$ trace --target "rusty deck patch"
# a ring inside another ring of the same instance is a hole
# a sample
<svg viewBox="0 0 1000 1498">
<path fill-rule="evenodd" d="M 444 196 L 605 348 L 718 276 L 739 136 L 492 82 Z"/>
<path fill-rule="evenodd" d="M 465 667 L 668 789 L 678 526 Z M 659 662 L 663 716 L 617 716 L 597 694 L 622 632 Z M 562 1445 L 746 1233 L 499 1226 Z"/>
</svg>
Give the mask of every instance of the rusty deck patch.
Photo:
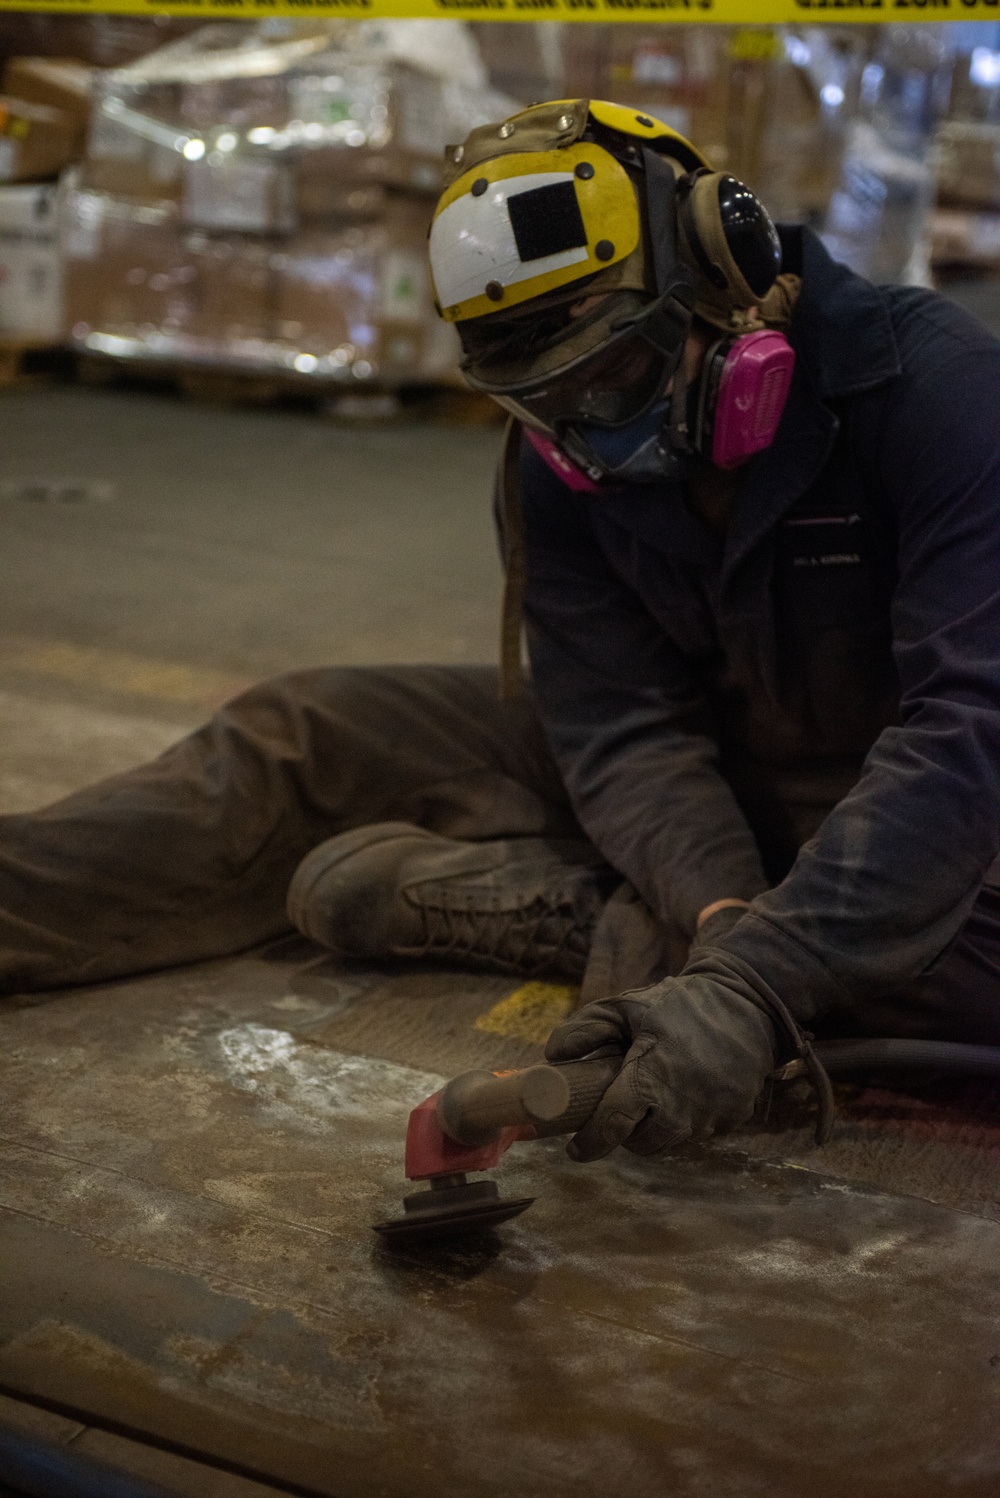
<svg viewBox="0 0 1000 1498">
<path fill-rule="evenodd" d="M 349 973 L 291 946 L 275 952 L 0 1008 L 0 1386 L 332 1498 L 603 1498 L 626 1491 L 632 1498 L 814 1498 L 993 1497 L 1000 1488 L 1000 1223 L 793 1165 L 717 1151 L 572 1166 L 557 1140 L 516 1148 L 501 1166 L 502 1189 L 540 1199 L 527 1215 L 479 1246 L 389 1253 L 368 1225 L 399 1210 L 402 1138 L 408 1109 L 440 1082 L 428 1046 L 403 1064 L 405 1004 L 431 1006 L 452 1038 L 439 1057 L 490 1062 L 530 1043 L 474 1026 L 517 986 L 492 979 Z"/>
</svg>

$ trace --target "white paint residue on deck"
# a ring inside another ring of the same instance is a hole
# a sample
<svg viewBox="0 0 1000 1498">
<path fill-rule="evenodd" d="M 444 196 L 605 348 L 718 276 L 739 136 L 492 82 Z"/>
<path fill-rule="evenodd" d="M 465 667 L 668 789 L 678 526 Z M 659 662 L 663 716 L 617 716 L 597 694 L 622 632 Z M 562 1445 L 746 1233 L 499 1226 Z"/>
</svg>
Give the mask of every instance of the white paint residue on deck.
<svg viewBox="0 0 1000 1498">
<path fill-rule="evenodd" d="M 376 1058 L 348 1054 L 299 1041 L 286 1031 L 251 1023 L 225 1030 L 218 1036 L 226 1073 L 233 1086 L 314 1116 L 366 1115 L 372 1111 L 405 1113 L 442 1086 L 445 1079 L 436 1074 L 420 1071 Z"/>
</svg>

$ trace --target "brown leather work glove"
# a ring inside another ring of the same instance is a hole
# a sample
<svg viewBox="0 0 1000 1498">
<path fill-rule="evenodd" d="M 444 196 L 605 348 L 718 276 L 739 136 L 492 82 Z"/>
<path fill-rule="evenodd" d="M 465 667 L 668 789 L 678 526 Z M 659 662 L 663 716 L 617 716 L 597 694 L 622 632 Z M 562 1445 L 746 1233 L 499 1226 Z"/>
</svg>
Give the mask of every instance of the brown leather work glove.
<svg viewBox="0 0 1000 1498">
<path fill-rule="evenodd" d="M 721 954 L 717 971 L 709 953 L 697 962 L 698 971 L 662 981 L 650 987 L 588 1004 L 553 1032 L 545 1048 L 546 1058 L 554 1063 L 579 1059 L 602 1047 L 616 1046 L 626 1053 L 622 1068 L 592 1116 L 567 1147 L 572 1158 L 583 1161 L 599 1158 L 620 1144 L 637 1154 L 651 1154 L 682 1142 L 734 1129 L 748 1120 L 778 1056 L 777 1033 L 766 1003 Z"/>
</svg>

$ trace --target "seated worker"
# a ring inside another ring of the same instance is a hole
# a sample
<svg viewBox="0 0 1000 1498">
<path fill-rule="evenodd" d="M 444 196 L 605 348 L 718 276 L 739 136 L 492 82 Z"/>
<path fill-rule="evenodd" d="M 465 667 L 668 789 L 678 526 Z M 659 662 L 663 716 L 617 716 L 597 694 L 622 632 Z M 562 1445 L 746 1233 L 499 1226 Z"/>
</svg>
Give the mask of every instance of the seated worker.
<svg viewBox="0 0 1000 1498">
<path fill-rule="evenodd" d="M 1000 1043 L 1000 343 L 962 312 L 924 289 L 874 287 L 831 260 L 807 228 L 775 229 L 758 199 L 662 124 L 614 105 L 578 100 L 535 106 L 455 147 L 430 238 L 431 269 L 442 313 L 459 329 L 468 379 L 515 416 L 498 489 L 508 576 L 504 696 L 490 667 L 309 670 L 250 690 L 152 764 L 0 825 L 0 971 L 6 992 L 97 980 L 238 951 L 289 929 L 285 902 L 299 928 L 336 951 L 377 960 L 396 955 L 583 980 L 585 1004 L 550 1038 L 549 1058 L 566 1060 L 612 1041 L 628 1054 L 622 1071 L 573 1147 L 585 1159 L 623 1143 L 640 1154 L 743 1123 L 799 1025 L 831 1034 L 896 1035 Z M 518 689 L 520 616 L 525 620 L 532 686 Z"/>
</svg>

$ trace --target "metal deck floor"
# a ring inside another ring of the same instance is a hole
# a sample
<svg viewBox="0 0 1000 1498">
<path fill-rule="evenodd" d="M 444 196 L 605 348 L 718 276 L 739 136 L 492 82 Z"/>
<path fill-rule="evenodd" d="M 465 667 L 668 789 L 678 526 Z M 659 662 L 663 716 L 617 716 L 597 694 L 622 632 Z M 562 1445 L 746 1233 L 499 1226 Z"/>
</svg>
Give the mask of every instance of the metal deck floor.
<svg viewBox="0 0 1000 1498">
<path fill-rule="evenodd" d="M 39 1432 L 191 1498 L 262 1498 L 266 1485 L 339 1498 L 804 1498 L 975 1498 L 1000 1492 L 1000 1329 L 996 1272 L 1000 1242 L 1000 1127 L 995 1093 L 911 1096 L 868 1089 L 849 1093 L 834 1142 L 817 1153 L 802 1119 L 663 1160 L 570 1165 L 558 1141 L 515 1148 L 498 1173 L 502 1190 L 539 1197 L 531 1211 L 476 1248 L 389 1254 L 369 1224 L 399 1210 L 405 1114 L 444 1075 L 472 1064 L 523 1065 L 539 1053 L 530 1039 L 474 1027 L 514 985 L 452 974 L 347 972 L 293 941 L 240 959 L 86 990 L 0 1002 L 0 1422 L 36 1420 Z M 414 428 L 345 433 L 291 414 L 206 410 L 145 396 L 51 388 L 4 399 L 5 478 L 79 478 L 113 485 L 107 505 L 72 509 L 1 502 L 0 810 L 23 810 L 157 752 L 248 678 L 315 662 L 493 658 L 498 580 L 487 506 L 497 432 Z"/>
<path fill-rule="evenodd" d="M 330 1044 L 342 1020 L 391 999 L 420 1006 L 452 1035 L 453 1053 L 483 1060 L 483 1034 L 469 1020 L 496 1003 L 502 980 L 448 977 L 435 999 L 424 975 L 345 973 L 294 941 L 237 960 L 0 1007 L 0 1088 L 4 1097 L 0 1178 L 0 1389 L 216 1460 L 248 1475 L 335 1498 L 502 1498 L 715 1497 L 994 1495 L 1000 1484 L 999 1222 L 742 1151 L 688 1151 L 657 1161 L 618 1156 L 586 1168 L 569 1163 L 558 1140 L 516 1147 L 499 1170 L 502 1191 L 539 1198 L 529 1213 L 479 1245 L 389 1252 L 369 1225 L 398 1211 L 406 1111 L 440 1083 L 437 1074 Z M 498 1058 L 510 1059 L 511 1040 L 496 1039 Z"/>
</svg>

